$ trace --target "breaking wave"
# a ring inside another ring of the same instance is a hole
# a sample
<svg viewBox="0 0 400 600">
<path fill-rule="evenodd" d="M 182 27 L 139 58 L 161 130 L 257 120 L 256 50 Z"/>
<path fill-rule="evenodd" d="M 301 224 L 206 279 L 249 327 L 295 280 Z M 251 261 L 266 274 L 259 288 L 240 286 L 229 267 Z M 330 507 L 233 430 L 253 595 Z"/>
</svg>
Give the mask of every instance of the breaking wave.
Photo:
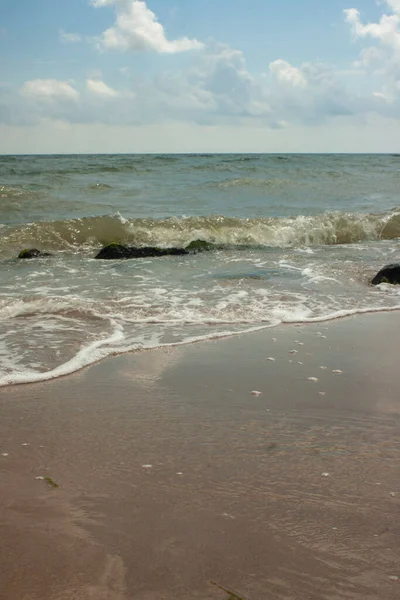
<svg viewBox="0 0 400 600">
<path fill-rule="evenodd" d="M 38 221 L 14 227 L 3 227 L 0 243 L 0 251 L 3 256 L 9 256 L 22 247 L 38 247 L 42 249 L 78 252 L 86 249 L 90 250 L 112 242 L 131 244 L 140 246 L 155 245 L 162 247 L 183 246 L 198 238 L 224 247 L 244 246 L 249 247 L 278 247 L 276 248 L 346 244 L 372 240 L 388 240 L 400 237 L 400 212 L 394 210 L 389 212 L 378 214 L 368 214 L 333 212 L 312 216 L 301 216 L 282 218 L 238 218 L 214 215 L 208 216 L 174 217 L 163 219 L 140 218 L 136 219 L 125 219 L 120 214 L 53 221 Z"/>
</svg>

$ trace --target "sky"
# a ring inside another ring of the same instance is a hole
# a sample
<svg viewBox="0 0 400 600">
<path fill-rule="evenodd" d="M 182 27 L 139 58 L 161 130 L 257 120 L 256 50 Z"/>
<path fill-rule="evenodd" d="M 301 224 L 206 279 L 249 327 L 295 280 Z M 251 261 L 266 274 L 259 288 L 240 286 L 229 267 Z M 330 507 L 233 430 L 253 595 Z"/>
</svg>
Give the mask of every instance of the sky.
<svg viewBox="0 0 400 600">
<path fill-rule="evenodd" d="M 229 152 L 400 152 L 400 0 L 117 0 L 0 0 L 0 153 Z"/>
</svg>

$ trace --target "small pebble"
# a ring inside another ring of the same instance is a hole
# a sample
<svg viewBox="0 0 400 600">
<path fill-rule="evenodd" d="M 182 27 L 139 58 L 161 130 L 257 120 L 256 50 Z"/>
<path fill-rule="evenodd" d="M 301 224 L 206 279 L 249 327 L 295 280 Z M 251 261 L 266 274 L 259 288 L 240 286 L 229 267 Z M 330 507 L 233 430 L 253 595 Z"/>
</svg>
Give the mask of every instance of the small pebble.
<svg viewBox="0 0 400 600">
<path fill-rule="evenodd" d="M 327 339 L 327 336 L 323 335 L 319 336 L 323 339 Z"/>
<path fill-rule="evenodd" d="M 255 390 L 251 391 L 251 394 L 254 396 L 258 396 L 262 395 L 262 392 L 260 391 Z"/>
<path fill-rule="evenodd" d="M 42 476 L 39 476 L 35 477 L 35 480 L 44 480 L 44 477 Z"/>
<path fill-rule="evenodd" d="M 342 374 L 343 372 L 342 370 L 336 369 L 338 370 L 333 370 L 332 373 L 338 374 Z"/>
<path fill-rule="evenodd" d="M 326 395 L 326 392 L 321 391 L 320 390 L 319 395 L 324 396 Z"/>
<path fill-rule="evenodd" d="M 396 493 L 395 492 L 391 492 L 390 495 L 391 497 L 395 497 L 396 495 Z"/>
<path fill-rule="evenodd" d="M 320 475 L 323 477 L 328 477 L 330 474 L 326 472 L 325 472 Z"/>
<path fill-rule="evenodd" d="M 148 469 L 152 468 L 152 465 L 150 464 L 146 464 L 141 466 L 143 467 L 141 468 Z"/>
<path fill-rule="evenodd" d="M 294 349 L 289 352 L 290 354 L 294 354 L 298 353 L 298 351 Z"/>
<path fill-rule="evenodd" d="M 299 361 L 298 362 L 297 364 L 302 365 L 303 365 L 303 363 Z"/>
<path fill-rule="evenodd" d="M 308 380 L 313 382 L 317 382 L 318 380 L 318 378 L 314 377 L 309 377 Z"/>
<path fill-rule="evenodd" d="M 388 578 L 392 581 L 398 581 L 399 579 L 399 577 L 397 576 L 391 576 Z"/>
<path fill-rule="evenodd" d="M 176 474 L 177 476 L 181 476 L 184 474 L 181 472 L 177 472 Z"/>
<path fill-rule="evenodd" d="M 271 357 L 269 357 L 268 356 L 267 361 L 274 362 L 275 362 L 275 358 Z"/>
<path fill-rule="evenodd" d="M 292 364 L 295 362 L 292 360 L 287 361 L 291 364 Z"/>
<path fill-rule="evenodd" d="M 321 366 L 320 369 L 325 370 L 328 368 L 325 366 Z"/>
<path fill-rule="evenodd" d="M 275 342 L 277 341 L 277 338 L 272 338 L 272 341 Z"/>
<path fill-rule="evenodd" d="M 4 457 L 8 457 L 10 455 L 7 453 L 2 453 L 3 458 Z"/>
<path fill-rule="evenodd" d="M 23 443 L 20 445 L 24 446 L 28 446 L 28 444 L 27 443 Z"/>
</svg>

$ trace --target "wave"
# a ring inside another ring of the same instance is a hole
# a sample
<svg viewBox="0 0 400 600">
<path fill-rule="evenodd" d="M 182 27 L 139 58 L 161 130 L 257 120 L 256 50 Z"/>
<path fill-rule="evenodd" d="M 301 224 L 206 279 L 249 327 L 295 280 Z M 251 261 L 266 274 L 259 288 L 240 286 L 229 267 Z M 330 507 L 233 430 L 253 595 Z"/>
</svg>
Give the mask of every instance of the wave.
<svg viewBox="0 0 400 600">
<path fill-rule="evenodd" d="M 243 178 L 238 178 L 228 179 L 224 181 L 221 181 L 215 184 L 218 188 L 226 189 L 228 188 L 243 187 L 250 188 L 248 187 L 263 188 L 276 187 L 291 183 L 298 186 L 298 181 L 295 182 L 288 180 L 276 178 L 264 179 L 245 177 Z"/>
<path fill-rule="evenodd" d="M 245 246 L 250 247 L 293 247 L 347 244 L 373 240 L 388 240 L 400 237 L 400 212 L 395 210 L 380 214 L 365 214 L 338 212 L 330 212 L 312 216 L 301 216 L 282 218 L 238 218 L 215 215 L 206 216 L 172 217 L 164 219 L 141 218 L 135 219 L 125 219 L 119 214 L 54 221 L 39 221 L 15 227 L 3 227 L 0 242 L 0 253 L 10 256 L 23 247 L 38 247 L 45 250 L 78 251 L 85 249 L 90 250 L 114 242 L 140 246 L 153 245 L 167 248 L 173 246 L 184 247 L 192 241 L 199 239 L 225 247 Z"/>
<path fill-rule="evenodd" d="M 10 200 L 19 199 L 28 199 L 40 197 L 40 193 L 34 190 L 26 188 L 22 186 L 9 186 L 0 184 L 0 202 L 4 202 L 5 199 L 12 199 Z"/>
<path fill-rule="evenodd" d="M 282 323 L 294 324 L 307 323 L 322 323 L 357 315 L 399 311 L 400 305 L 389 307 L 370 307 L 340 310 L 321 316 L 314 317 L 294 316 L 278 321 L 255 325 L 248 323 L 246 327 L 237 331 L 229 328 L 234 323 L 225 323 L 228 327 L 222 331 L 198 335 L 190 335 L 179 341 L 174 342 L 162 343 L 153 339 L 144 344 L 130 343 L 125 339 L 123 327 L 114 321 L 110 320 L 113 326 L 109 334 L 101 339 L 84 345 L 70 358 L 56 367 L 49 370 L 39 371 L 16 364 L 6 361 L 7 367 L 4 372 L 0 372 L 0 387 L 48 381 L 72 374 L 109 357 L 140 350 L 148 350 L 156 348 L 169 348 L 204 341 L 215 340 L 219 338 L 231 337 L 273 328 Z"/>
</svg>

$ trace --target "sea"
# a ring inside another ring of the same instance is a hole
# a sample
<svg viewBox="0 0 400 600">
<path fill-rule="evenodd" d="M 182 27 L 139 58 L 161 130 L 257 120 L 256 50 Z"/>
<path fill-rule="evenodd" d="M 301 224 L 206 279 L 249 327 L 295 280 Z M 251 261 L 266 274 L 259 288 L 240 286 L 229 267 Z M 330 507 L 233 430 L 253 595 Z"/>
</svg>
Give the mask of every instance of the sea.
<svg viewBox="0 0 400 600">
<path fill-rule="evenodd" d="M 302 323 L 327 321 L 352 314 L 400 309 L 400 286 L 370 286 L 370 278 L 384 265 L 400 259 L 400 155 L 314 155 L 263 154 L 135 155 L 80 155 L 0 156 L 0 386 L 36 382 L 64 376 L 112 355 L 158 347 L 178 345 L 276 327 L 281 323 Z M 107 261 L 93 258 L 102 246 L 114 242 L 135 246 L 184 247 L 196 239 L 216 243 L 219 249 L 192 255 Z M 52 253 L 53 257 L 19 261 L 20 250 L 34 248 Z"/>
</svg>

